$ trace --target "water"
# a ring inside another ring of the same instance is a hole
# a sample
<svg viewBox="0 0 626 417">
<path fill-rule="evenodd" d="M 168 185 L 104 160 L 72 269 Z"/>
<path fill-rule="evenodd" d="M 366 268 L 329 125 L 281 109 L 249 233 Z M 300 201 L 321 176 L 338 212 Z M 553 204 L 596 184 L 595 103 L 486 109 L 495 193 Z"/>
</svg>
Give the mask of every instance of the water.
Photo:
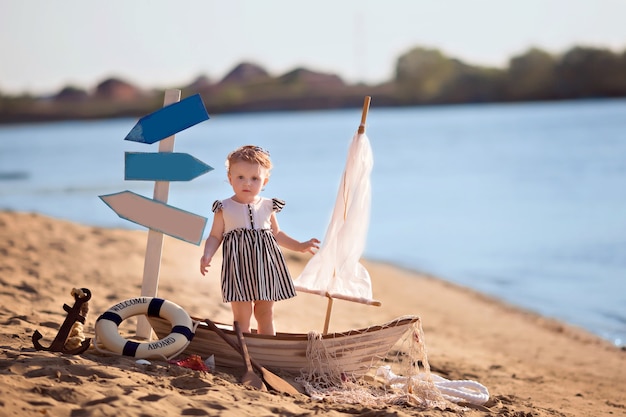
<svg viewBox="0 0 626 417">
<path fill-rule="evenodd" d="M 538 104 L 472 105 L 390 109 L 376 108 L 374 100 L 367 123 L 374 154 L 372 213 L 365 256 L 433 274 L 531 310 L 582 327 L 620 346 L 626 343 L 626 99 Z M 334 202 L 349 142 L 360 120 L 360 110 L 221 115 L 176 135 L 175 151 L 188 152 L 216 169 L 192 182 L 171 183 L 169 204 L 211 218 L 210 207 L 213 200 L 231 195 L 223 164 L 226 154 L 239 145 L 253 143 L 270 149 L 275 166 L 264 195 L 288 201 L 278 220 L 285 231 L 297 239 L 323 238 Z M 0 126 L 0 209 L 32 211 L 85 224 L 109 227 L 142 228 L 117 217 L 97 196 L 129 189 L 146 197 L 152 196 L 153 182 L 124 181 L 124 151 L 157 152 L 158 145 L 143 145 L 122 140 L 136 122 L 134 118 L 103 121 Z"/>
</svg>

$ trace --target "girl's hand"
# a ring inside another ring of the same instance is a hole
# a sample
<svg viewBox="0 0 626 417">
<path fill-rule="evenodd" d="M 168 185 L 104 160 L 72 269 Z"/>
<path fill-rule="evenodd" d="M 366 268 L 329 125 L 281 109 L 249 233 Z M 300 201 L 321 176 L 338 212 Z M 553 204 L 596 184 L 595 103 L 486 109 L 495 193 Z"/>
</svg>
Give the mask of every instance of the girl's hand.
<svg viewBox="0 0 626 417">
<path fill-rule="evenodd" d="M 320 241 L 315 238 L 313 238 L 309 240 L 304 242 L 300 242 L 302 247 L 301 252 L 307 252 L 313 254 L 315 254 L 319 248 Z"/>
<path fill-rule="evenodd" d="M 208 272 L 208 267 L 210 266 L 211 258 L 212 257 L 204 256 L 203 256 L 200 261 L 200 271 L 203 276 Z"/>
</svg>

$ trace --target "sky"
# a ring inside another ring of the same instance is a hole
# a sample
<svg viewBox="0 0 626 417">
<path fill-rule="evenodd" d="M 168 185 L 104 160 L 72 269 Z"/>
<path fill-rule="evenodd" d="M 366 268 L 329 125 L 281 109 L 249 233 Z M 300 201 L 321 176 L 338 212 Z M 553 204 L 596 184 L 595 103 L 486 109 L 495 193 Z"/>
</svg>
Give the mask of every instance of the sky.
<svg viewBox="0 0 626 417">
<path fill-rule="evenodd" d="M 458 58 L 469 64 L 505 67 L 510 59 L 534 46 L 558 55 L 574 46 L 603 47 L 620 53 L 626 49 L 626 0 L 322 0 L 310 1 L 286 0 L 121 0 L 94 1 L 78 0 L 0 0 L 0 92 L 7 94 L 52 94 L 69 85 L 90 90 L 108 77 L 117 77 L 144 88 L 177 88 L 188 84 L 202 74 L 217 82 L 240 62 L 253 62 L 277 77 L 298 67 L 339 75 L 346 82 L 378 83 L 393 78 L 397 58 L 417 46 L 438 49 L 450 57 Z"/>
</svg>

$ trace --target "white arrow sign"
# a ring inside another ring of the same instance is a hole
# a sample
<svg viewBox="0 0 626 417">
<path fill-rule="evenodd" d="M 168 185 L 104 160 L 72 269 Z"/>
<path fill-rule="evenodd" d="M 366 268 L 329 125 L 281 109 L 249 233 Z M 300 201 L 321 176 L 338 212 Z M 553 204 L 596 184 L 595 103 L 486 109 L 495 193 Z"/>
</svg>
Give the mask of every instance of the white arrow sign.
<svg viewBox="0 0 626 417">
<path fill-rule="evenodd" d="M 206 218 L 161 202 L 141 196 L 130 191 L 124 191 L 99 197 L 122 218 L 147 227 L 151 229 L 197 245 L 201 243 L 207 220 Z"/>
</svg>

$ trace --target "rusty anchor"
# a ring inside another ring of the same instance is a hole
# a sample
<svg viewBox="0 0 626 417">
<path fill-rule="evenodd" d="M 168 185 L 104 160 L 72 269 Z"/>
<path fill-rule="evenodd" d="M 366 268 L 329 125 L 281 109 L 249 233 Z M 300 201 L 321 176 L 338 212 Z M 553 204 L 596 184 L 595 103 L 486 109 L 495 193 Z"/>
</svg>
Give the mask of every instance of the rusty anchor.
<svg viewBox="0 0 626 417">
<path fill-rule="evenodd" d="M 50 346 L 46 348 L 38 342 L 43 336 L 37 329 L 33 334 L 32 339 L 34 346 L 37 350 L 44 350 L 56 352 L 61 352 L 67 354 L 78 354 L 82 353 L 88 349 L 92 338 L 88 338 L 81 342 L 79 346 L 73 349 L 69 349 L 65 347 L 68 338 L 76 322 L 85 324 L 86 314 L 83 310 L 87 310 L 85 303 L 89 301 L 91 297 L 90 289 L 84 288 L 77 290 L 72 290 L 72 294 L 76 300 L 72 308 L 65 303 L 62 308 L 68 313 L 66 318 L 61 326 L 57 335 Z"/>
</svg>

